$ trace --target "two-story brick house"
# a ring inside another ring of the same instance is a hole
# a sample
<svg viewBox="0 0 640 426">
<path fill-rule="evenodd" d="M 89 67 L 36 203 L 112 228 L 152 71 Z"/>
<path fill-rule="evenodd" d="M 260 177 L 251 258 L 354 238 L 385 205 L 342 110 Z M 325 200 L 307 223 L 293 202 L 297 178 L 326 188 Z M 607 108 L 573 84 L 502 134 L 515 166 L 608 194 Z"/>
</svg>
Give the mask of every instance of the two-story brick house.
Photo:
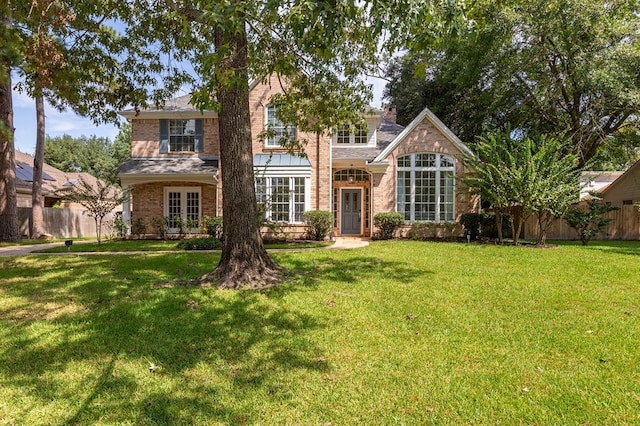
<svg viewBox="0 0 640 426">
<path fill-rule="evenodd" d="M 454 222 L 465 212 L 477 211 L 477 197 L 472 196 L 457 178 L 466 172 L 461 157 L 471 151 L 426 108 L 407 128 L 395 124 L 395 109 L 368 111 L 365 115 L 367 130 L 348 126 L 325 135 L 308 134 L 286 126 L 275 117 L 276 107 L 270 101 L 273 95 L 281 91 L 276 79 L 253 82 L 250 88 L 250 106 L 257 198 L 267 206 L 266 214 L 270 219 L 289 224 L 289 231 L 303 233 L 302 214 L 309 210 L 333 211 L 336 221 L 334 235 L 372 236 L 373 216 L 379 212 L 398 211 L 403 213 L 407 221 Z M 121 166 L 120 175 L 123 187 L 131 189 L 131 202 L 124 205 L 124 217 L 142 218 L 149 226 L 156 217 L 192 219 L 194 223 L 203 216 L 222 215 L 222 184 L 220 178 L 218 158 L 220 144 L 217 113 L 210 111 L 201 112 L 189 104 L 189 95 L 170 100 L 162 109 L 146 109 L 137 114 L 131 109 L 121 114 L 132 122 L 132 157 Z M 277 143 L 284 132 L 306 142 L 306 158 L 291 155 Z M 269 126 L 274 136 L 262 140 L 258 137 Z M 177 232 L 175 221 L 170 221 L 170 232 Z"/>
</svg>

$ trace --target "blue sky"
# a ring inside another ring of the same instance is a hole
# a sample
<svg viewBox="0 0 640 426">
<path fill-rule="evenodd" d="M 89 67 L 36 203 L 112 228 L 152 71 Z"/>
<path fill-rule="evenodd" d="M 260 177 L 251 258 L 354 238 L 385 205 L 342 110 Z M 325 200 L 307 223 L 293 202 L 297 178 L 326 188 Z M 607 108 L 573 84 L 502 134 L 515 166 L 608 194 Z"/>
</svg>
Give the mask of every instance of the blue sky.
<svg viewBox="0 0 640 426">
<path fill-rule="evenodd" d="M 103 124 L 96 126 L 90 119 L 81 117 L 72 111 L 68 111 L 60 113 L 49 105 L 45 103 L 46 127 L 46 134 L 51 137 L 61 136 L 67 134 L 73 137 L 88 136 L 94 135 L 100 137 L 108 137 L 112 142 L 118 133 L 118 127 L 114 125 L 107 125 Z M 35 101 L 27 95 L 14 91 L 13 96 L 15 139 L 15 146 L 17 150 L 33 155 L 36 141 L 36 128 Z M 373 97 L 372 106 L 380 108 L 382 94 L 385 84 L 384 80 L 371 78 L 367 81 L 373 85 Z"/>
</svg>

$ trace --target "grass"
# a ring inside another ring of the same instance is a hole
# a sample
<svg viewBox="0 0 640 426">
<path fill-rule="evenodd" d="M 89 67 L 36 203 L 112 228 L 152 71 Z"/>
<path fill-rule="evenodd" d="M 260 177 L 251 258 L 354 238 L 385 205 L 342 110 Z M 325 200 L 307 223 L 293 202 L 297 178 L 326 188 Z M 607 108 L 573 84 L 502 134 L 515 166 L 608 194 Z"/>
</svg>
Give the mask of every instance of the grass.
<svg viewBox="0 0 640 426">
<path fill-rule="evenodd" d="M 144 251 L 178 251 L 183 250 L 176 247 L 179 241 L 173 240 L 108 240 L 100 243 L 94 242 L 84 242 L 80 244 L 73 244 L 69 250 L 63 245 L 46 249 L 36 250 L 33 252 L 40 253 L 61 253 L 70 251 L 73 252 L 121 252 Z M 334 244 L 329 242 L 293 242 L 289 243 L 283 243 L 265 244 L 266 249 L 301 249 L 325 247 Z"/>
<path fill-rule="evenodd" d="M 279 263 L 300 273 L 280 287 L 266 292 L 228 291 L 157 283 L 195 277 L 211 270 L 218 260 L 219 253 L 178 252 L 132 255 L 34 256 L 0 258 L 0 424 L 233 424 L 439 424 L 640 424 L 640 279 L 640 243 L 564 243 L 552 249 L 418 242 L 375 242 L 363 249 L 272 253 Z"/>
</svg>

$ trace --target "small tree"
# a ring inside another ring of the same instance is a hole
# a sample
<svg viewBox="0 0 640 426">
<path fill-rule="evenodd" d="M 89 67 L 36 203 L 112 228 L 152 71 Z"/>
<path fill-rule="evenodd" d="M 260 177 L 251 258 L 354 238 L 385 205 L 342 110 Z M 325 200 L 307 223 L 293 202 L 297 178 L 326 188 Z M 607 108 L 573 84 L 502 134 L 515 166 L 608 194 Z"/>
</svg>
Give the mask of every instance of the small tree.
<svg viewBox="0 0 640 426">
<path fill-rule="evenodd" d="M 102 225 L 104 218 L 114 210 L 119 205 L 123 203 L 124 197 L 123 192 L 111 184 L 96 180 L 95 186 L 89 183 L 81 177 L 78 181 L 64 189 L 58 191 L 60 196 L 69 201 L 77 203 L 83 206 L 88 212 L 89 216 L 93 217 L 96 225 L 96 235 L 98 243 L 101 243 Z"/>
<path fill-rule="evenodd" d="M 581 241 L 583 245 L 587 245 L 590 240 L 602 232 L 609 224 L 614 219 L 602 217 L 607 213 L 611 211 L 618 210 L 618 207 L 602 202 L 601 194 L 597 192 L 590 192 L 591 198 L 586 201 L 586 209 L 576 206 L 569 208 L 564 217 L 568 224 L 578 232 Z"/>
</svg>

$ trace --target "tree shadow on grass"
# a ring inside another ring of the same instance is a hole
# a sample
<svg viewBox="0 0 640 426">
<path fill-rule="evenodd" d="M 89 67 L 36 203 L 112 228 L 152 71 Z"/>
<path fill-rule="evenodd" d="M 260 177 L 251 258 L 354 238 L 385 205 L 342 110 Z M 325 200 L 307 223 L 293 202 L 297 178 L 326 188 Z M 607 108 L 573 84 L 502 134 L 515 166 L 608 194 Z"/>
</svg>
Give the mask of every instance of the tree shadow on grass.
<svg viewBox="0 0 640 426">
<path fill-rule="evenodd" d="M 292 278 L 301 287 L 313 287 L 321 281 L 327 281 L 346 284 L 355 284 L 363 280 L 382 277 L 387 280 L 407 285 L 418 282 L 434 272 L 418 268 L 407 262 L 391 261 L 376 257 L 357 255 L 342 259 L 335 258 L 330 255 L 319 255 L 309 263 L 308 258 L 287 254 L 280 254 L 277 258 L 293 272 Z M 285 288 L 300 288 L 294 286 Z M 278 287 L 273 292 L 279 292 Z"/>
<path fill-rule="evenodd" d="M 582 245 L 580 241 L 555 241 L 552 243 L 562 246 L 573 246 L 580 247 L 586 251 L 596 251 L 605 254 L 618 254 L 632 256 L 640 256 L 640 241 L 617 241 L 591 240 L 586 246 Z"/>
<path fill-rule="evenodd" d="M 11 409 L 12 415 L 8 420 L 18 423 L 33 422 L 28 412 L 37 409 L 59 414 L 40 420 L 44 423 L 85 424 L 99 420 L 111 423 L 189 423 L 196 417 L 216 422 L 239 424 L 258 421 L 261 409 L 259 401 L 275 397 L 285 403 L 290 394 L 282 390 L 288 374 L 298 369 L 313 375 L 327 370 L 322 353 L 309 334 L 326 326 L 321 319 L 271 301 L 262 294 L 254 292 L 228 292 L 192 287 L 157 287 L 158 276 L 196 276 L 212 266 L 210 260 L 200 260 L 200 256 L 158 256 L 158 262 L 148 258 L 137 260 L 135 270 L 128 266 L 130 256 L 91 256 L 39 262 L 39 278 L 17 261 L 0 286 L 0 292 L 8 303 L 0 305 L 0 323 L 6 331 L 0 334 L 5 350 L 0 353 L 0 376 L 4 387 L 23 404 Z"/>
</svg>

